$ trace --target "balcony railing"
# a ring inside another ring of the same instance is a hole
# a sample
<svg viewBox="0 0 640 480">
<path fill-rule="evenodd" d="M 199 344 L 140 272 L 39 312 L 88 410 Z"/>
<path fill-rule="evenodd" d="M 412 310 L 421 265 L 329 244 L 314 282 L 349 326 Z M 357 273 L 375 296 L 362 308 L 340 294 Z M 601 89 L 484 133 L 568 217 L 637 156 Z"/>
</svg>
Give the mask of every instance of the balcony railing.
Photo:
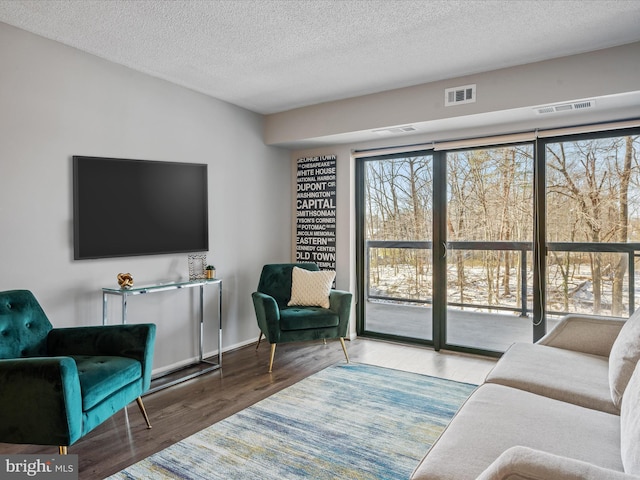
<svg viewBox="0 0 640 480">
<path fill-rule="evenodd" d="M 519 312 L 521 316 L 527 316 L 529 312 L 527 301 L 532 286 L 528 285 L 527 278 L 530 273 L 526 255 L 533 250 L 533 244 L 529 242 L 513 242 L 503 241 L 491 242 L 469 241 L 459 241 L 446 243 L 446 251 L 454 250 L 465 251 L 480 251 L 519 252 L 520 257 L 519 266 L 519 285 L 520 289 L 519 302 L 518 306 L 498 305 L 493 305 L 459 302 L 448 302 L 453 306 L 475 308 L 484 308 L 494 310 L 506 310 Z M 627 302 L 629 315 L 635 310 L 635 259 L 639 256 L 640 248 L 640 243 L 607 243 L 553 242 L 547 244 L 547 252 L 596 253 L 618 253 L 627 255 L 627 276 L 628 280 L 627 295 Z M 365 260 L 366 272 L 370 272 L 370 265 L 371 249 L 398 249 L 431 250 L 433 246 L 431 241 L 375 241 L 366 241 L 365 248 Z M 428 299 L 420 299 L 397 296 L 386 296 L 372 293 L 367 281 L 367 299 L 376 299 L 428 304 L 432 301 Z M 547 313 L 560 315 L 570 312 L 548 311 Z"/>
</svg>

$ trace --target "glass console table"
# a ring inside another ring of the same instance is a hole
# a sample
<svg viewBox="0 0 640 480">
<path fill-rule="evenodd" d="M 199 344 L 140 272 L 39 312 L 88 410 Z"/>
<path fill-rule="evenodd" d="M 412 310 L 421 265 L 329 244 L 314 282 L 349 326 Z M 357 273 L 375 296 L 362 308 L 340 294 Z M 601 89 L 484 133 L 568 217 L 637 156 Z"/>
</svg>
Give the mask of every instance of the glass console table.
<svg viewBox="0 0 640 480">
<path fill-rule="evenodd" d="M 152 385 L 148 393 L 156 391 L 221 368 L 222 358 L 222 279 L 203 279 L 179 282 L 161 283 L 151 285 L 134 287 L 128 289 L 114 288 L 103 288 L 103 325 L 107 324 L 108 295 L 121 296 L 122 311 L 121 324 L 127 324 L 127 304 L 128 298 L 134 296 L 188 288 L 199 287 L 199 307 L 198 344 L 199 345 L 198 360 L 194 363 L 163 373 L 159 376 L 153 378 Z M 204 316 L 204 288 L 216 284 L 218 288 L 218 349 L 217 358 L 207 359 L 203 358 Z M 176 372 L 184 372 L 176 377 Z"/>
</svg>

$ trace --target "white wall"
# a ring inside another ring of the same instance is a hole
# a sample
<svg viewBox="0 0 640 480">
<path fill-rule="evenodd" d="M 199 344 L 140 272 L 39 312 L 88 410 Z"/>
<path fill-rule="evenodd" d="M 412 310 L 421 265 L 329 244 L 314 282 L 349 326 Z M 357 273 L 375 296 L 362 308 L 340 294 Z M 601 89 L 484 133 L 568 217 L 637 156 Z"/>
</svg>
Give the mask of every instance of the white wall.
<svg viewBox="0 0 640 480">
<path fill-rule="evenodd" d="M 263 117 L 231 105 L 0 23 L 0 290 L 31 289 L 55 327 L 101 324 L 101 287 L 116 286 L 116 273 L 131 272 L 137 285 L 187 277 L 187 255 L 160 255 L 102 260 L 73 261 L 72 245 L 72 155 L 82 155 L 205 163 L 209 164 L 210 262 L 215 264 L 224 284 L 224 323 L 223 350 L 257 340 L 258 331 L 250 295 L 257 285 L 261 267 L 264 263 L 290 260 L 292 203 L 289 152 L 265 145 L 262 138 Z M 159 326 L 154 369 L 160 371 L 196 355 L 197 288 L 136 297 L 129 300 L 129 322 L 154 322 Z M 111 300 L 110 321 L 119 320 L 119 302 Z M 126 208 L 126 198 L 110 198 L 114 208 Z M 214 289 L 207 296 L 207 309 L 216 308 Z M 215 350 L 218 346 L 212 341 L 205 343 L 205 351 Z M 211 319 L 206 326 L 216 339 Z"/>
</svg>

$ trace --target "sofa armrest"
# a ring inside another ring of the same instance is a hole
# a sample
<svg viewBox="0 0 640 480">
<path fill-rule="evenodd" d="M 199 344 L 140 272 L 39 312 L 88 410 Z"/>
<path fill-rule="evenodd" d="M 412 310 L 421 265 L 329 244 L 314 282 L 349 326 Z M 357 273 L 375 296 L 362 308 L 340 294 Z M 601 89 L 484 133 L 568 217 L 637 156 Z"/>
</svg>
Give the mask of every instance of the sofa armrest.
<svg viewBox="0 0 640 480">
<path fill-rule="evenodd" d="M 82 402 L 79 378 L 75 361 L 68 357 L 47 357 L 45 358 L 27 358 L 0 360 L 0 442 L 68 446 L 82 436 Z"/>
<path fill-rule="evenodd" d="M 626 320 L 624 319 L 601 316 L 586 316 L 571 314 L 563 317 L 557 326 L 537 342 L 538 344 L 596 355 L 608 357 L 612 346 Z"/>
<path fill-rule="evenodd" d="M 252 297 L 258 325 L 262 333 L 264 333 L 270 343 L 278 343 L 279 339 L 279 331 L 280 313 L 278 305 L 276 301 L 272 296 L 259 292 L 253 292 Z"/>
<path fill-rule="evenodd" d="M 339 290 L 330 290 L 330 305 L 329 309 L 338 314 L 339 318 L 339 336 L 344 338 L 347 334 L 351 309 L 352 295 L 350 292 Z"/>
<path fill-rule="evenodd" d="M 475 480 L 600 480 L 604 479 L 611 480 L 640 480 L 640 477 L 604 468 L 582 461 L 556 455 L 522 446 L 518 446 L 507 449 Z"/>
<path fill-rule="evenodd" d="M 142 367 L 143 381 L 143 390 L 147 390 L 150 385 L 155 342 L 156 326 L 152 324 L 132 324 L 128 325 L 115 325 L 76 327 L 52 329 L 49 333 L 47 339 L 47 351 L 50 356 L 72 356 L 77 355 L 100 356 L 116 356 L 132 358 L 139 361 Z"/>
</svg>

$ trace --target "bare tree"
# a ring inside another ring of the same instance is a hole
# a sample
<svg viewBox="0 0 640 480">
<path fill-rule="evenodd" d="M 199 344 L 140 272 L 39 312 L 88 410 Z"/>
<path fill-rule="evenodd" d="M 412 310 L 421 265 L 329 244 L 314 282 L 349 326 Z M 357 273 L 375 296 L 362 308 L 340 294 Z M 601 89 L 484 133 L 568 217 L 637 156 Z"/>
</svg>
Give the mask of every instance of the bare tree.
<svg viewBox="0 0 640 480">
<path fill-rule="evenodd" d="M 628 242 L 629 212 L 629 187 L 631 179 L 633 150 L 633 141 L 632 137 L 626 137 L 625 142 L 625 151 L 622 169 L 618 173 L 620 179 L 619 196 L 619 211 L 617 227 L 617 241 L 624 243 Z M 622 315 L 623 309 L 623 287 L 624 277 L 627 271 L 627 263 L 623 255 L 619 255 L 619 260 L 613 272 L 612 301 L 612 315 L 617 316 Z"/>
<path fill-rule="evenodd" d="M 637 165 L 633 166 L 634 148 L 634 137 L 612 137 L 586 141 L 561 143 L 550 145 L 547 150 L 549 168 L 558 175 L 548 186 L 549 192 L 558 198 L 564 196 L 570 199 L 569 208 L 578 212 L 578 220 L 574 223 L 575 231 L 569 235 L 577 241 L 587 241 L 595 243 L 608 242 L 618 242 L 625 243 L 629 241 L 629 191 L 633 178 L 638 175 Z M 604 307 L 605 279 L 611 277 L 611 311 L 613 315 L 621 315 L 624 309 L 623 290 L 627 262 L 624 255 L 618 255 L 616 259 L 609 261 L 604 253 L 592 252 L 588 256 L 591 273 L 593 300 L 593 313 L 600 313 Z M 560 215 L 557 211 L 551 215 Z"/>
<path fill-rule="evenodd" d="M 614 137 L 547 144 L 547 196 L 546 229 L 548 242 L 626 243 L 640 236 L 640 193 L 638 157 L 639 137 Z M 447 200 L 446 223 L 448 242 L 498 242 L 533 241 L 533 149 L 531 144 L 447 152 Z M 433 200 L 432 156 L 408 156 L 366 162 L 366 230 L 368 238 L 380 240 L 427 240 L 432 238 Z M 623 314 L 625 307 L 624 293 L 628 275 L 628 259 L 625 254 L 594 252 L 554 252 L 549 257 L 548 301 L 557 302 L 554 307 L 566 311 L 576 308 L 576 291 L 581 288 L 593 293 L 592 312 L 597 313 L 610 308 L 614 315 Z M 519 275 L 522 260 L 531 261 L 517 252 L 500 248 L 475 250 L 449 249 L 450 280 L 449 300 L 458 303 L 480 303 L 488 306 L 528 301 L 520 296 L 522 283 L 530 280 Z M 396 278 L 399 290 L 415 298 L 429 297 L 432 280 L 430 276 L 431 252 L 405 248 L 381 248 L 371 251 L 372 280 L 380 281 L 383 275 Z"/>
</svg>

